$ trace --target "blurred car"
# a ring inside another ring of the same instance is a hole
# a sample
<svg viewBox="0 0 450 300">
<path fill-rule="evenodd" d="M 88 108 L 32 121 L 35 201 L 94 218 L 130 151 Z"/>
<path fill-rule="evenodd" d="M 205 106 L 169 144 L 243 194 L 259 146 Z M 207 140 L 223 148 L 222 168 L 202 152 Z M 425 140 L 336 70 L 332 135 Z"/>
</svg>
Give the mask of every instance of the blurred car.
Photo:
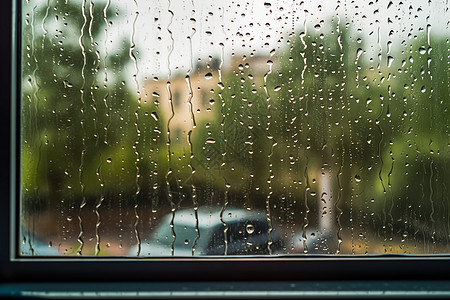
<svg viewBox="0 0 450 300">
<path fill-rule="evenodd" d="M 205 207 L 200 207 L 197 212 L 197 219 L 193 209 L 176 210 L 174 219 L 171 212 L 166 215 L 158 226 L 152 233 L 148 240 L 142 242 L 139 256 L 171 256 L 173 251 L 173 256 L 225 255 L 250 255 L 263 255 L 276 254 L 281 248 L 280 236 L 274 225 L 269 237 L 269 225 L 265 211 L 228 208 L 225 210 L 221 219 L 221 209 L 209 209 Z M 128 255 L 137 256 L 138 246 L 133 246 Z M 270 238 L 272 243 L 269 250 L 269 244 Z M 173 218 L 173 226 L 170 225 Z"/>
<path fill-rule="evenodd" d="M 26 231 L 22 231 L 21 235 L 23 239 L 20 243 L 20 256 L 58 256 L 59 254 L 58 249 L 55 248 L 39 239 L 38 237 Z"/>
</svg>

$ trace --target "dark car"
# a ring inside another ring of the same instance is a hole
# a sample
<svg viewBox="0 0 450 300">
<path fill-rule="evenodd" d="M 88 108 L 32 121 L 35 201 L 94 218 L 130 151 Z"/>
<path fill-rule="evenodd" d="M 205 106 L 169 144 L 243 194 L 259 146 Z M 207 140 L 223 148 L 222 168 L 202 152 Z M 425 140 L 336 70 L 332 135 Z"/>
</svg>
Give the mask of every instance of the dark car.
<svg viewBox="0 0 450 300">
<path fill-rule="evenodd" d="M 146 242 L 141 243 L 140 256 L 186 256 L 209 255 L 213 256 L 220 255 L 264 255 L 275 254 L 279 252 L 281 245 L 280 235 L 272 223 L 272 231 L 265 211 L 228 208 L 224 211 L 221 218 L 221 209 L 211 209 L 203 207 L 198 209 L 196 218 L 194 209 L 175 210 L 174 219 L 172 213 L 165 216 Z M 137 255 L 138 249 L 135 245 L 130 251 L 129 255 Z M 170 225 L 173 218 L 173 226 Z"/>
</svg>

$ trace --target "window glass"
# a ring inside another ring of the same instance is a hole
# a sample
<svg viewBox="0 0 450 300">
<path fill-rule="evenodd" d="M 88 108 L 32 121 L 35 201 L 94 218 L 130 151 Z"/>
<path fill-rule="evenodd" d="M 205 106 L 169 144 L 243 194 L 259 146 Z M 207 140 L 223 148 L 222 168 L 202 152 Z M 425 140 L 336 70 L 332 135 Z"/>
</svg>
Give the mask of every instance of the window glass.
<svg viewBox="0 0 450 300">
<path fill-rule="evenodd" d="M 164 256 L 221 255 L 402 254 L 449 254 L 450 223 L 449 174 L 450 167 L 449 110 L 449 6 L 446 0 L 338 1 L 210 1 L 26 0 L 22 2 L 21 31 L 20 166 L 20 224 L 19 253 L 24 256 L 83 255 Z"/>
</svg>

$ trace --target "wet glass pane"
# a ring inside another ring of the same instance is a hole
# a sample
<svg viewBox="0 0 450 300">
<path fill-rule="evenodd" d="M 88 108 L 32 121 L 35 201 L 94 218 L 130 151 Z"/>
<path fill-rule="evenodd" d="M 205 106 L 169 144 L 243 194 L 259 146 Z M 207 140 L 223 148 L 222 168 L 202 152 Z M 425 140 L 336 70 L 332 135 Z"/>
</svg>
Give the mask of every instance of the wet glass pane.
<svg viewBox="0 0 450 300">
<path fill-rule="evenodd" d="M 83 255 L 166 256 L 219 255 L 402 254 L 448 254 L 450 250 L 450 130 L 449 4 L 446 0 L 366 1 L 207 1 L 29 0 L 22 2 L 20 130 L 20 250 L 23 256 Z"/>
</svg>

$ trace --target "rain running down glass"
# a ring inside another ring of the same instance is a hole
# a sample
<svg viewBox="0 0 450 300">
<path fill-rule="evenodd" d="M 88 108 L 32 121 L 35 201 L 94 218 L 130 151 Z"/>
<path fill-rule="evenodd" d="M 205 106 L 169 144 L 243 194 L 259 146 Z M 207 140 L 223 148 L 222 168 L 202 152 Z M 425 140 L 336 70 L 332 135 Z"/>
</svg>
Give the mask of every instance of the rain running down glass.
<svg viewBox="0 0 450 300">
<path fill-rule="evenodd" d="M 189 0 L 183 1 L 51 0 L 22 0 L 20 127 L 20 255 L 25 256 L 135 256 L 152 257 L 181 256 L 283 255 L 450 254 L 450 130 L 449 6 L 446 1 L 319 1 L 246 1 Z"/>
</svg>

